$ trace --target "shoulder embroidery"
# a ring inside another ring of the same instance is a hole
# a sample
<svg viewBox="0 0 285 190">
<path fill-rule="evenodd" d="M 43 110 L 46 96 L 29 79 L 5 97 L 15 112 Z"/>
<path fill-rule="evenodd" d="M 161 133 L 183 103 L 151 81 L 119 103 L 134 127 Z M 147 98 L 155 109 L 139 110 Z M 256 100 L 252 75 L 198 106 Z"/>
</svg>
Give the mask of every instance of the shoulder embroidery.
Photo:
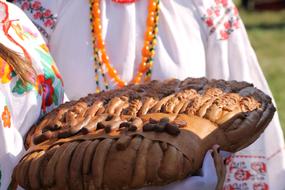
<svg viewBox="0 0 285 190">
<path fill-rule="evenodd" d="M 49 39 L 49 35 L 47 31 L 42 27 L 38 24 L 34 22 L 35 25 L 43 36 L 47 39 Z"/>
<path fill-rule="evenodd" d="M 227 40 L 232 32 L 240 27 L 240 20 L 238 10 L 233 3 L 231 3 L 227 0 L 215 0 L 213 5 L 211 7 L 207 8 L 205 13 L 203 14 L 202 19 L 209 29 L 210 31 L 210 35 L 214 33 L 217 33 L 219 39 L 222 40 Z"/>
<path fill-rule="evenodd" d="M 34 23 L 42 34 L 48 39 L 49 35 L 48 36 L 48 31 L 54 29 L 56 25 L 57 17 L 58 16 L 54 15 L 50 9 L 45 8 L 39 0 L 14 0 L 14 3 L 21 7 L 22 11 L 23 10 L 33 19 Z"/>
</svg>

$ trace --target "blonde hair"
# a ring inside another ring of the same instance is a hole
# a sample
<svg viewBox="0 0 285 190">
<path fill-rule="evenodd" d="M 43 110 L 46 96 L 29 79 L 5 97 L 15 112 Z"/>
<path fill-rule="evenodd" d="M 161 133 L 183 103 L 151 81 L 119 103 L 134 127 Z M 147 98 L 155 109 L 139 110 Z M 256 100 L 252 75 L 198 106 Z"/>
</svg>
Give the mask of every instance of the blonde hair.
<svg viewBox="0 0 285 190">
<path fill-rule="evenodd" d="M 35 84 L 36 74 L 36 72 L 31 63 L 27 58 L 24 58 L 16 52 L 8 48 L 4 45 L 1 42 L 0 45 L 0 57 L 10 65 L 13 69 L 16 74 L 22 81 L 26 86 L 27 83 L 34 84 Z"/>
</svg>

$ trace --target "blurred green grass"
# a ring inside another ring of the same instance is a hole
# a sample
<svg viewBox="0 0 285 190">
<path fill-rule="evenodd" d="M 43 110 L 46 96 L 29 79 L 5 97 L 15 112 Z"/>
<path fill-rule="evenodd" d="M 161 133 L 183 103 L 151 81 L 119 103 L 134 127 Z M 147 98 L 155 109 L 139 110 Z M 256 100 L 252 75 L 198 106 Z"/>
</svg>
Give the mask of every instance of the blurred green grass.
<svg viewBox="0 0 285 190">
<path fill-rule="evenodd" d="M 255 50 L 260 64 L 262 68 L 271 89 L 276 102 L 279 115 L 282 127 L 285 133 L 285 10 L 281 11 L 265 11 L 267 12 L 250 11 L 244 10 L 240 7 L 240 15 L 247 29 L 248 34 L 252 45 Z"/>
</svg>

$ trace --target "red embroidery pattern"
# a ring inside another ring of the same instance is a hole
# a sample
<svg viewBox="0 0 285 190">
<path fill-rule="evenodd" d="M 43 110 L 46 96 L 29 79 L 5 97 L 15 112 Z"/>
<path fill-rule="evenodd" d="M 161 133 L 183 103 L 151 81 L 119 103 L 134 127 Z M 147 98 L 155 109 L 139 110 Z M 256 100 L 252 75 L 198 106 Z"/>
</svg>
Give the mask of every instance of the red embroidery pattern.
<svg viewBox="0 0 285 190">
<path fill-rule="evenodd" d="M 54 28 L 56 24 L 57 17 L 52 14 L 51 10 L 47 9 L 46 8 L 42 6 L 41 2 L 36 0 L 14 0 L 14 4 L 15 3 L 21 6 L 22 10 L 23 10 L 30 13 L 35 20 L 40 20 L 46 28 L 54 29 Z"/>
<path fill-rule="evenodd" d="M 264 190 L 268 190 L 269 188 L 267 181 L 268 180 L 267 175 L 267 169 L 266 162 L 267 160 L 265 156 L 249 155 L 233 155 L 229 157 L 228 157 L 226 161 L 227 167 L 227 174 L 224 187 L 223 189 L 226 190 L 260 190 L 260 189 Z"/>
<path fill-rule="evenodd" d="M 8 108 L 7 104 L 5 107 L 4 105 L 4 111 L 3 109 L 2 115 L 3 127 L 6 128 L 4 127 L 10 128 L 11 126 L 11 115 L 8 109 Z"/>
<path fill-rule="evenodd" d="M 43 75 L 38 75 L 37 80 L 39 81 L 37 81 L 41 87 L 42 93 L 42 108 L 43 112 L 46 112 L 46 108 L 52 105 L 54 101 L 53 102 L 53 98 L 55 95 L 55 91 L 53 86 L 53 82 L 51 78 L 47 78 Z"/>
<path fill-rule="evenodd" d="M 0 13 L 4 15 L 1 21 L 2 24 L 3 22 L 2 29 L 3 31 L 6 36 L 9 40 L 15 44 L 20 47 L 25 55 L 26 58 L 30 60 L 30 57 L 25 48 L 18 43 L 9 33 L 9 28 L 10 30 L 11 24 L 12 22 L 16 20 L 9 20 L 9 17 L 8 6 L 5 2 L 1 2 L 0 0 Z"/>
<path fill-rule="evenodd" d="M 210 34 L 212 34 L 216 31 L 218 35 L 220 40 L 227 40 L 232 32 L 240 27 L 239 24 L 239 19 L 240 21 L 238 10 L 234 5 L 227 0 L 215 0 L 215 4 L 206 10 L 206 12 L 202 17 L 202 19 L 209 28 L 210 30 Z"/>
<path fill-rule="evenodd" d="M 6 3 L 0 1 L 0 23 L 5 23 L 7 21 L 8 17 L 8 7 Z"/>
</svg>

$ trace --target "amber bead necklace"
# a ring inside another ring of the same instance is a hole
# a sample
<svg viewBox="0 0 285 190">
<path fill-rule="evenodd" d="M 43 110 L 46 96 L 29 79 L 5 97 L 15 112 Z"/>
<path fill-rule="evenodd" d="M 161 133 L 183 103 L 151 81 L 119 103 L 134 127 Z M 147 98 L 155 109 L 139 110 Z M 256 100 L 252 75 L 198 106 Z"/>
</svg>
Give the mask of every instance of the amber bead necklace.
<svg viewBox="0 0 285 190">
<path fill-rule="evenodd" d="M 92 34 L 92 40 L 94 56 L 95 82 L 96 80 L 96 91 L 100 92 L 101 90 L 99 82 L 99 72 L 103 79 L 104 85 L 106 90 L 110 89 L 109 88 L 109 84 L 105 72 L 105 67 L 108 75 L 115 83 L 117 87 L 124 87 L 127 83 L 121 79 L 116 70 L 111 64 L 107 53 L 104 41 L 102 37 L 102 28 L 100 4 L 100 0 L 90 0 L 90 22 Z M 143 76 L 145 81 L 149 81 L 151 78 L 153 63 L 153 59 L 155 55 L 155 49 L 157 42 L 158 27 L 159 13 L 159 0 L 149 0 L 148 15 L 146 21 L 146 29 L 144 39 L 144 44 L 142 50 L 142 59 L 139 66 L 136 74 L 130 83 L 136 84 L 141 83 Z"/>
</svg>

